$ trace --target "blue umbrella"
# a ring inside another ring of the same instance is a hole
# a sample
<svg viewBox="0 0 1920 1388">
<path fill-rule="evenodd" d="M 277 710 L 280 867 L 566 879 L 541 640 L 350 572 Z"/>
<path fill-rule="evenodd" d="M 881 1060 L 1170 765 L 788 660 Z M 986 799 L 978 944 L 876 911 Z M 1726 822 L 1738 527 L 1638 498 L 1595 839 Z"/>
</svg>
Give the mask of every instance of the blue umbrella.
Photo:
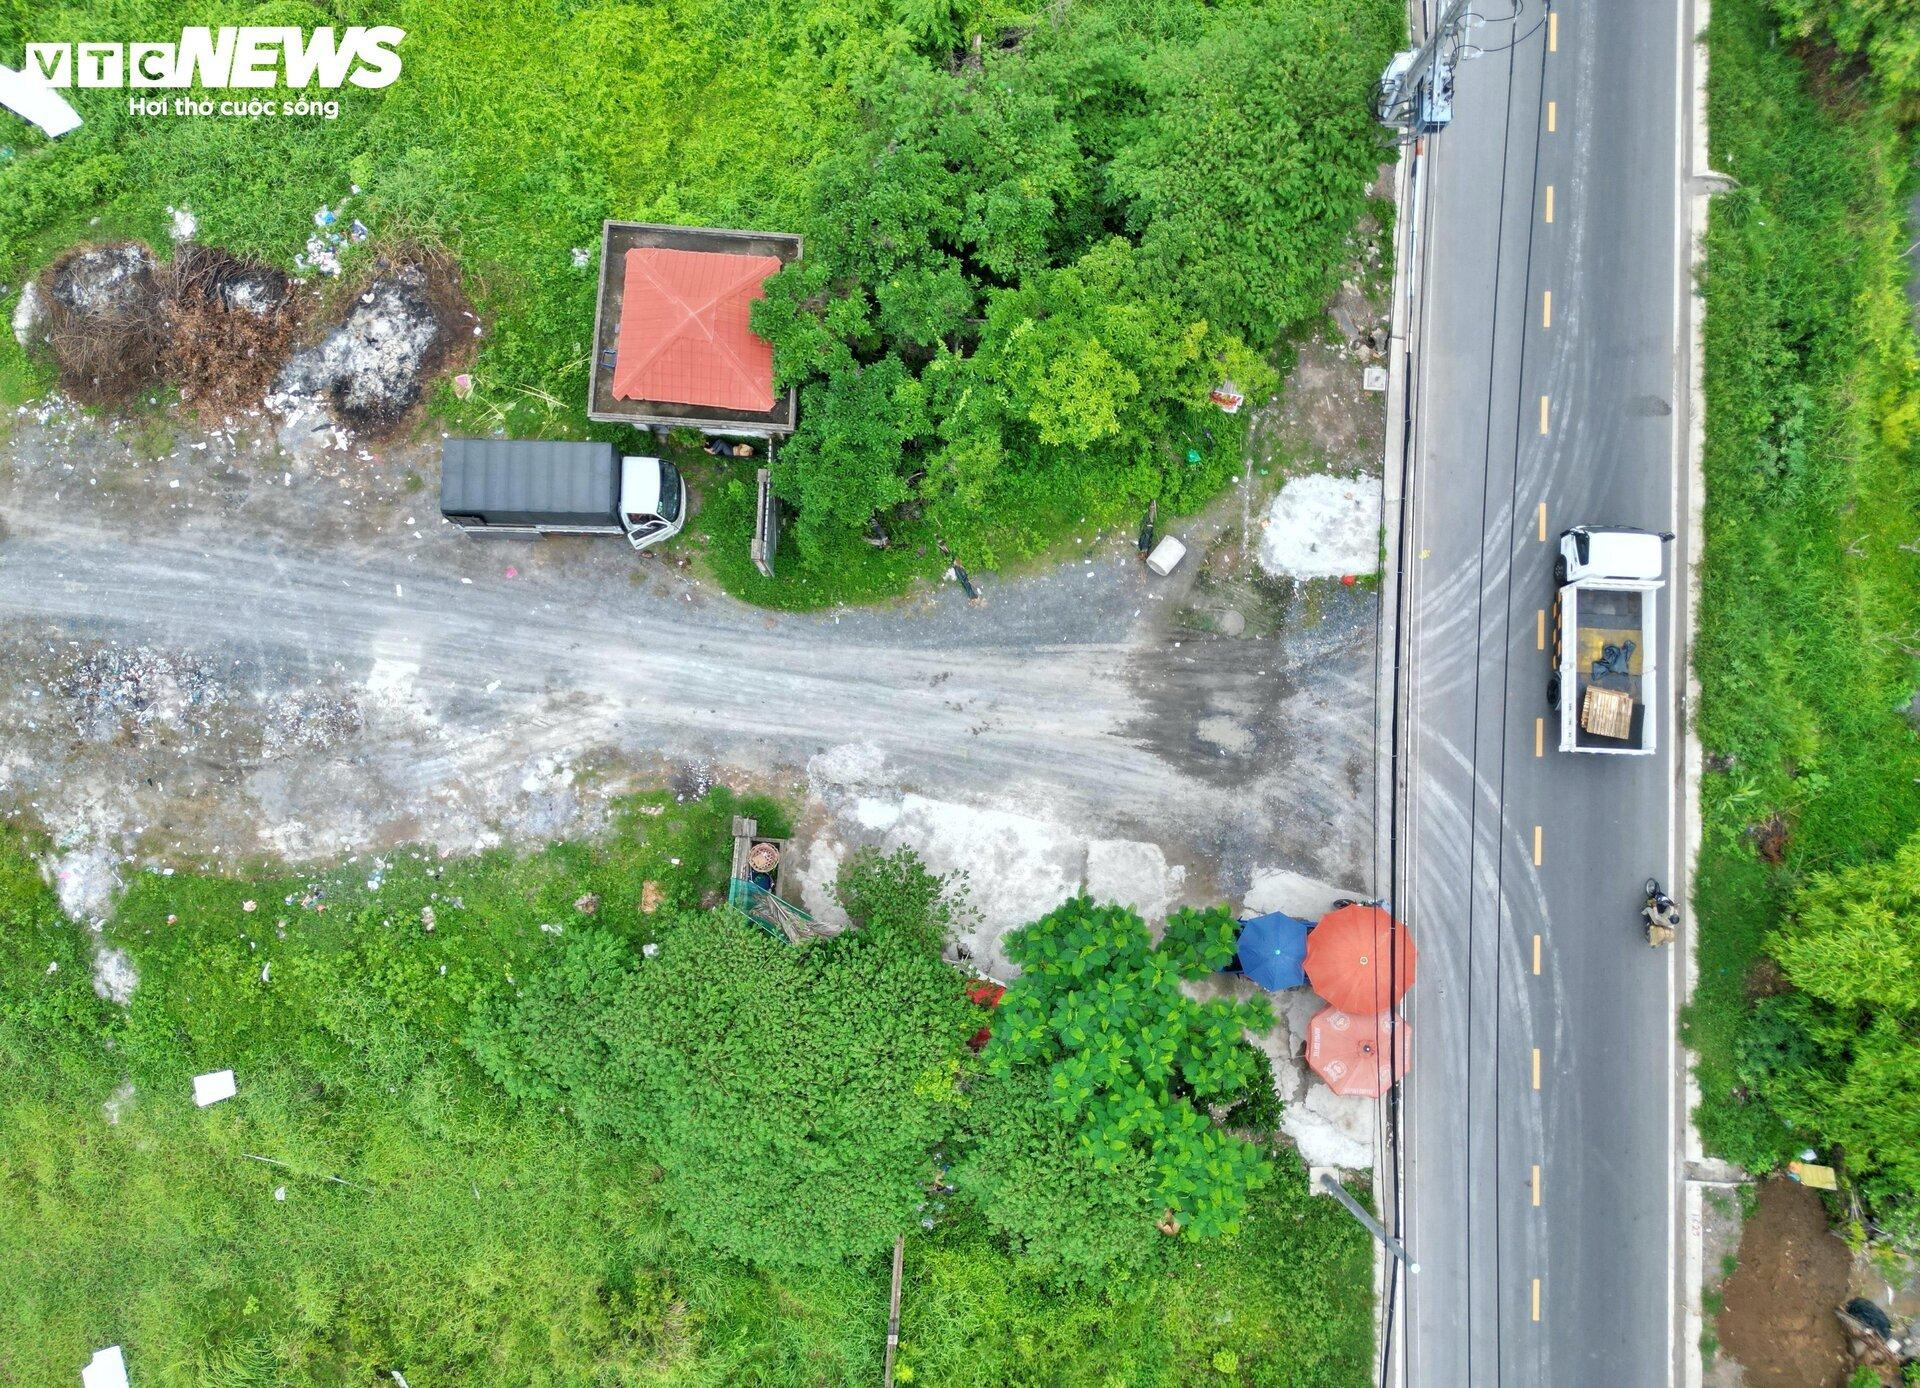
<svg viewBox="0 0 1920 1388">
<path fill-rule="evenodd" d="M 1237 966 L 1245 976 L 1263 988 L 1276 991 L 1302 985 L 1306 980 L 1303 966 L 1308 932 L 1314 923 L 1276 912 L 1243 921 L 1238 946 Z"/>
</svg>

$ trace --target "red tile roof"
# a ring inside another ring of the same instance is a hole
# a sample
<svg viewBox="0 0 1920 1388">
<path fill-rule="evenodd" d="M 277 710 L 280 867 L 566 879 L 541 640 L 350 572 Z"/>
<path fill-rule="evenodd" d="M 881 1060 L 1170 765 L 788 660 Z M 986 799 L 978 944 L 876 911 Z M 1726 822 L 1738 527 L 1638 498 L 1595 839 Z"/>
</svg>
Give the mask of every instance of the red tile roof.
<svg viewBox="0 0 1920 1388">
<path fill-rule="evenodd" d="M 763 281 L 782 267 L 775 257 L 636 247 L 626 252 L 623 296 L 614 363 L 613 392 L 616 399 L 663 401 L 744 411 L 770 411 L 774 403 L 771 345 L 750 331 L 750 304 L 763 296 Z"/>
</svg>

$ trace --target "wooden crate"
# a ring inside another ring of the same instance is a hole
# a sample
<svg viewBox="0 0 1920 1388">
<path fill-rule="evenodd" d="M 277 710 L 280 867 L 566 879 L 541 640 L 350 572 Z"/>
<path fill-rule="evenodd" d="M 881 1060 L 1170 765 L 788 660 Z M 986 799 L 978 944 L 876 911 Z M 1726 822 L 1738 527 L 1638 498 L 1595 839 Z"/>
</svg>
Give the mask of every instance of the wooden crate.
<svg viewBox="0 0 1920 1388">
<path fill-rule="evenodd" d="M 1581 727 L 1594 736 L 1625 740 L 1631 737 L 1634 700 L 1631 694 L 1626 691 L 1590 685 L 1585 693 L 1581 715 Z"/>
</svg>

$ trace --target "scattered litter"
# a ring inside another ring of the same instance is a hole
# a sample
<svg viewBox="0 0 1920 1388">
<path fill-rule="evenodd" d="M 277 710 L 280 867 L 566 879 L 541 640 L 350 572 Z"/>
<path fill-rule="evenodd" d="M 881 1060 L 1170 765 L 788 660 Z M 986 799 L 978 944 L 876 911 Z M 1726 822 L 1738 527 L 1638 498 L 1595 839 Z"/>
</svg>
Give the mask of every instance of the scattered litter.
<svg viewBox="0 0 1920 1388">
<path fill-rule="evenodd" d="M 1363 368 L 1363 390 L 1370 392 L 1383 392 L 1387 389 L 1389 377 L 1387 367 L 1374 365 Z"/>
<path fill-rule="evenodd" d="M 516 567 L 509 566 L 504 571 L 505 576 L 509 579 L 513 579 L 518 577 L 518 571 Z"/>
<path fill-rule="evenodd" d="M 257 910 L 257 902 L 252 899 L 247 899 L 242 902 L 242 910 L 246 913 L 252 913 Z"/>
<path fill-rule="evenodd" d="M 227 1069 L 194 1076 L 194 1104 L 203 1108 L 235 1096 L 237 1089 L 234 1071 Z"/>
<path fill-rule="evenodd" d="M 658 911 L 662 900 L 662 891 L 657 881 L 645 880 L 642 885 L 642 890 L 639 911 L 643 914 L 653 914 Z"/>
<path fill-rule="evenodd" d="M 95 1351 L 90 1361 L 81 1371 L 82 1388 L 129 1388 L 122 1348 L 116 1345 Z"/>
<path fill-rule="evenodd" d="M 284 1202 L 287 1197 L 287 1188 L 283 1185 L 276 1187 L 273 1192 L 273 1197 L 276 1202 Z"/>
<path fill-rule="evenodd" d="M 359 219 L 355 219 L 350 223 L 349 235 L 351 240 L 356 243 L 365 241 L 369 235 L 369 230 Z"/>
<path fill-rule="evenodd" d="M 197 231 L 197 219 L 190 210 L 169 205 L 165 209 L 170 219 L 169 237 L 175 242 L 182 242 L 192 239 Z"/>
<path fill-rule="evenodd" d="M 660 948 L 658 942 L 649 942 L 643 945 L 642 952 L 644 958 L 652 958 L 658 955 Z"/>
<path fill-rule="evenodd" d="M 591 261 L 591 252 L 585 248 L 573 247 L 570 252 L 573 269 L 586 269 Z"/>
<path fill-rule="evenodd" d="M 573 904 L 575 911 L 583 914 L 592 915 L 597 913 L 601 903 L 600 894 L 589 892 L 577 898 Z"/>
<path fill-rule="evenodd" d="M 434 908 L 430 905 L 421 907 L 420 918 L 424 933 L 430 933 L 435 929 L 437 917 Z"/>
<path fill-rule="evenodd" d="M 457 399 L 465 400 L 471 397 L 473 389 L 473 383 L 472 376 L 468 373 L 458 373 L 452 379 L 452 387 Z"/>
</svg>

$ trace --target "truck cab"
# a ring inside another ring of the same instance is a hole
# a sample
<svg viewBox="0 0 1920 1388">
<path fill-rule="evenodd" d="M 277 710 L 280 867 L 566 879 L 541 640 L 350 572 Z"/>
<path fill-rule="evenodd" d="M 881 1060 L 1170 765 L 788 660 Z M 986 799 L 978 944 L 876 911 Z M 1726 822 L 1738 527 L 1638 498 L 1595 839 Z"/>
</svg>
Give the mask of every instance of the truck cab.
<svg viewBox="0 0 1920 1388">
<path fill-rule="evenodd" d="M 638 551 L 670 538 L 682 529 L 687 509 L 687 496 L 684 482 L 674 465 L 662 459 L 644 456 L 627 456 L 622 459 L 619 510 L 621 526 L 632 547 Z"/>
<path fill-rule="evenodd" d="M 1562 532 L 1555 568 L 1556 585 L 1594 579 L 1658 583 L 1662 576 L 1664 537 L 1650 532 L 1632 529 L 1602 529 L 1581 526 Z"/>
</svg>

